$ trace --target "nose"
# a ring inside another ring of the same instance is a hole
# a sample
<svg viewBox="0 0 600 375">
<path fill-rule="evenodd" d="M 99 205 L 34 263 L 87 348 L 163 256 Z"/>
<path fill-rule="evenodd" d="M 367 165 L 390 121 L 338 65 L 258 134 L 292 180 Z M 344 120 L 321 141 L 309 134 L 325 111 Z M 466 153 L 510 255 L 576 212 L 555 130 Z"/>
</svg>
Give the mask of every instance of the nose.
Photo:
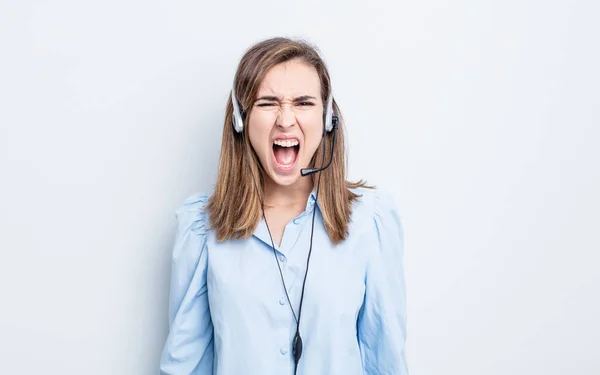
<svg viewBox="0 0 600 375">
<path fill-rule="evenodd" d="M 288 105 L 282 105 L 280 111 L 279 115 L 277 119 L 276 125 L 280 127 L 290 127 L 294 125 L 295 125 L 296 121 L 295 114 L 292 108 L 292 106 Z"/>
</svg>

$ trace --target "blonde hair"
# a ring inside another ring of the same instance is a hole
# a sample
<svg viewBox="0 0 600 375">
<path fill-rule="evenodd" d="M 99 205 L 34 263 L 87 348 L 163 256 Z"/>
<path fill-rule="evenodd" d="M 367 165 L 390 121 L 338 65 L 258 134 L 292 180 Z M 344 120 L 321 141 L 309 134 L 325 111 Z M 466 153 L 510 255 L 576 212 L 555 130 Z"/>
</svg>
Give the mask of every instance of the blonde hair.
<svg viewBox="0 0 600 375">
<path fill-rule="evenodd" d="M 219 166 L 215 188 L 207 204 L 211 228 L 215 230 L 218 242 L 230 239 L 245 239 L 252 235 L 262 216 L 261 202 L 257 193 L 264 197 L 265 172 L 250 144 L 247 130 L 240 133 L 235 132 L 232 125 L 233 107 L 230 97 L 226 108 Z M 298 60 L 315 68 L 321 82 L 321 98 L 325 104 L 331 90 L 330 75 L 316 48 L 303 41 L 279 37 L 265 40 L 250 47 L 243 56 L 239 64 L 234 80 L 234 89 L 242 112 L 246 113 L 244 122 L 246 130 L 251 114 L 251 109 L 261 83 L 269 70 L 276 65 L 292 60 Z M 345 155 L 344 123 L 339 108 L 334 99 L 333 108 L 339 120 L 333 160 L 331 166 L 322 173 L 318 198 L 325 228 L 332 242 L 337 244 L 347 238 L 352 204 L 359 196 L 350 190 L 359 187 L 367 187 L 363 181 L 351 182 L 346 180 L 347 161 Z M 312 167 L 326 155 L 331 155 L 331 132 L 324 137 L 325 147 L 319 146 L 311 162 Z M 311 178 L 314 186 L 318 173 L 304 178 Z"/>
</svg>

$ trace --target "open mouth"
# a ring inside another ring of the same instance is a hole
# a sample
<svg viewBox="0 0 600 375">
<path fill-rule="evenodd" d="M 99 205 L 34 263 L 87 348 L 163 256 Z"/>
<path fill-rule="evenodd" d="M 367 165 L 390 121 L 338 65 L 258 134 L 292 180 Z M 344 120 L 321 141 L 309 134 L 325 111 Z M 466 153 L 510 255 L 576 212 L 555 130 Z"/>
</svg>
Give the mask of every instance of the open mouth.
<svg viewBox="0 0 600 375">
<path fill-rule="evenodd" d="M 273 152 L 276 163 L 278 168 L 282 170 L 288 170 L 292 169 L 295 165 L 298 157 L 300 144 L 297 139 L 279 139 L 274 141 L 273 146 Z"/>
</svg>

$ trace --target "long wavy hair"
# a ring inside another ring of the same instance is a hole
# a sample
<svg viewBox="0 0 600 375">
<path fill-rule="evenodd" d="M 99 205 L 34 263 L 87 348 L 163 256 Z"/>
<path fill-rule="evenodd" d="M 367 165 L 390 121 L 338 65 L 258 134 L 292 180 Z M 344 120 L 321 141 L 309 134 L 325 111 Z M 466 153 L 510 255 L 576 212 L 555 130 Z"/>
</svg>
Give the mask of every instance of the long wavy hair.
<svg viewBox="0 0 600 375">
<path fill-rule="evenodd" d="M 265 40 L 250 47 L 243 56 L 238 66 L 234 80 L 236 96 L 245 115 L 245 130 L 241 133 L 236 133 L 232 126 L 233 108 L 231 96 L 227 105 L 224 122 L 220 158 L 216 184 L 207 206 L 211 228 L 216 231 L 217 240 L 221 242 L 229 239 L 245 239 L 253 234 L 262 216 L 261 201 L 257 193 L 264 197 L 265 177 L 266 173 L 252 147 L 246 130 L 252 114 L 251 110 L 261 84 L 268 71 L 276 65 L 292 60 L 297 60 L 314 67 L 319 77 L 321 86 L 321 96 L 324 108 L 331 89 L 330 77 L 326 66 L 317 49 L 304 41 L 279 37 Z M 353 201 L 360 197 L 350 189 L 361 187 L 367 187 L 364 181 L 350 182 L 346 180 L 347 161 L 345 151 L 344 123 L 340 109 L 334 99 L 333 103 L 334 113 L 338 116 L 339 121 L 332 165 L 322 173 L 318 197 L 325 228 L 332 242 L 336 244 L 344 240 L 347 236 Z M 330 131 L 322 140 L 325 144 L 325 149 L 320 145 L 312 158 L 311 167 L 320 166 L 324 155 L 329 156 L 331 152 L 331 138 L 334 134 Z M 314 186 L 318 173 L 305 178 L 311 178 Z"/>
</svg>

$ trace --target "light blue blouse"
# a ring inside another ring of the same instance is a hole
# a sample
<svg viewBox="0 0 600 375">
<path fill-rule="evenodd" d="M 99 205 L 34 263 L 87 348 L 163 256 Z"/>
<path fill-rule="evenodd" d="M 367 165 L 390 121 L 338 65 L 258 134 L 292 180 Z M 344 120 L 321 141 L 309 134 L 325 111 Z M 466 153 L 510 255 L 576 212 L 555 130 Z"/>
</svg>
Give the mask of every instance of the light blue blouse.
<svg viewBox="0 0 600 375">
<path fill-rule="evenodd" d="M 218 243 L 209 225 L 205 206 L 209 196 L 205 194 L 195 194 L 187 199 L 177 211 L 178 227 L 173 252 L 169 312 L 170 331 L 161 356 L 160 369 L 163 375 L 278 375 L 293 374 L 292 342 L 296 324 L 287 301 L 265 223 L 261 221 L 251 238 Z M 408 371 L 405 355 L 406 329 L 406 305 L 403 260 L 403 232 L 399 214 L 391 197 L 379 190 L 361 188 L 355 191 L 363 196 L 354 204 L 348 239 L 334 246 L 325 231 L 319 207 L 316 212 L 313 245 L 301 316 L 300 331 L 305 346 L 298 367 L 298 375 L 406 375 Z M 308 199 L 305 211 L 286 225 L 281 245 L 276 250 L 291 301 L 297 315 L 309 246 L 312 212 L 315 207 L 314 190 Z"/>
</svg>

